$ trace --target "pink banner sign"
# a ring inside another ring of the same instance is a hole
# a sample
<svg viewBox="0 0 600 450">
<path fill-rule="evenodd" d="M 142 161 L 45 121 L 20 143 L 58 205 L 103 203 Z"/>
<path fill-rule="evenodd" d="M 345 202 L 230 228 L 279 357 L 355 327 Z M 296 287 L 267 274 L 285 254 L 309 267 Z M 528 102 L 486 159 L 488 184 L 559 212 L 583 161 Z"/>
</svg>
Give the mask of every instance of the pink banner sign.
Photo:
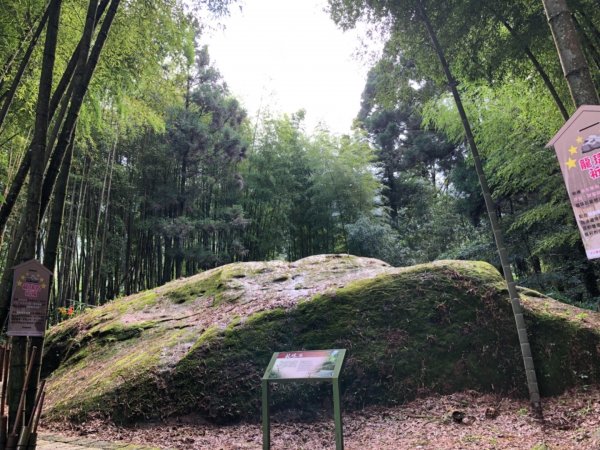
<svg viewBox="0 0 600 450">
<path fill-rule="evenodd" d="M 578 226 L 588 259 L 600 258 L 600 105 L 583 105 L 571 117 L 547 145 L 554 147 Z"/>
</svg>

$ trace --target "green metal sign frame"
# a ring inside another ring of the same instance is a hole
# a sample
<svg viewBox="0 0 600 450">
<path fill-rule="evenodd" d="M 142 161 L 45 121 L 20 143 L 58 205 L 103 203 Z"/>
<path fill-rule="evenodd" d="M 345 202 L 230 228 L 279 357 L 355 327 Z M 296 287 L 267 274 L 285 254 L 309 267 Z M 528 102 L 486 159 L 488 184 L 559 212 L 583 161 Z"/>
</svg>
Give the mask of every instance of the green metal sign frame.
<svg viewBox="0 0 600 450">
<path fill-rule="evenodd" d="M 307 382 L 332 382 L 333 390 L 333 399 L 335 430 L 336 450 L 344 450 L 342 420 L 340 398 L 339 377 L 344 362 L 346 349 L 332 349 L 328 350 L 298 351 L 294 352 L 275 352 L 261 380 L 262 398 L 262 418 L 263 440 L 263 450 L 270 450 L 270 383 Z"/>
</svg>

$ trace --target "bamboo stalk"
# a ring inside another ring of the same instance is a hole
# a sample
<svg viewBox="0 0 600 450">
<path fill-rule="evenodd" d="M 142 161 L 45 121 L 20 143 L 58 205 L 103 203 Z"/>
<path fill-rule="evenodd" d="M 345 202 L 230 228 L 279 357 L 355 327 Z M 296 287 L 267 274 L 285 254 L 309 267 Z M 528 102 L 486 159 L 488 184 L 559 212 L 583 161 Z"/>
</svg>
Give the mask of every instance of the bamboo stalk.
<svg viewBox="0 0 600 450">
<path fill-rule="evenodd" d="M 5 449 L 6 447 L 7 442 L 8 426 L 8 416 L 4 416 L 0 417 L 0 449 Z"/>
<path fill-rule="evenodd" d="M 38 387 L 32 413 L 30 417 L 29 423 L 26 425 L 30 428 L 32 428 L 37 411 L 41 402 L 41 398 L 42 398 L 45 386 L 46 380 L 42 380 L 38 386 Z"/>
<path fill-rule="evenodd" d="M 2 366 L 2 381 L 3 379 L 2 387 L 0 393 L 0 417 L 4 416 L 6 400 L 6 396 L 8 381 L 8 375 L 10 363 L 11 349 L 8 345 L 4 354 L 4 358 Z"/>
<path fill-rule="evenodd" d="M 21 423 L 22 414 L 24 406 L 27 388 L 35 359 L 37 352 L 37 347 L 32 347 L 32 348 L 28 366 L 25 374 L 25 378 L 22 389 L 18 407 L 12 432 L 11 435 L 16 435 L 18 430 Z"/>
<path fill-rule="evenodd" d="M 5 349 L 4 359 L 2 367 L 2 375 L 3 379 L 2 386 L 0 393 L 0 449 L 4 449 L 6 447 L 8 431 L 8 417 L 5 413 L 5 408 L 7 397 L 6 393 L 7 391 L 9 367 L 10 365 L 11 347 L 10 345 Z"/>
<path fill-rule="evenodd" d="M 16 445 L 17 450 L 27 450 L 29 439 L 30 441 L 30 428 L 26 426 L 23 426 L 20 433 L 18 440 L 17 447 Z"/>
<path fill-rule="evenodd" d="M 36 450 L 37 440 L 37 431 L 42 412 L 45 398 L 45 391 L 42 390 L 42 392 L 37 410 L 34 410 L 35 419 L 32 426 L 28 444 L 27 450 Z"/>
<path fill-rule="evenodd" d="M 27 450 L 30 444 L 32 431 L 32 427 L 39 405 L 45 385 L 45 379 L 39 385 L 37 391 L 32 413 L 31 413 L 28 424 L 23 426 L 20 433 L 17 445 L 17 450 Z"/>
<path fill-rule="evenodd" d="M 15 450 L 20 443 L 19 436 L 21 433 L 17 434 L 23 415 L 23 411 L 25 404 L 25 398 L 30 376 L 32 371 L 37 351 L 37 347 L 33 346 L 29 356 L 29 361 L 26 369 L 24 381 L 21 392 L 13 428 L 11 433 L 7 435 L 7 440 L 5 450 Z"/>
<path fill-rule="evenodd" d="M 45 391 L 43 391 L 41 395 L 37 412 L 35 419 L 33 423 L 32 433 L 37 433 L 38 426 L 40 421 L 43 409 L 43 405 L 45 400 Z"/>
<path fill-rule="evenodd" d="M 3 345 L 1 346 L 0 347 L 0 367 L 3 367 L 4 363 L 4 360 L 6 351 L 6 347 Z M 3 375 L 4 375 L 3 371 L 4 370 L 0 371 L 0 382 L 4 380 Z"/>
</svg>

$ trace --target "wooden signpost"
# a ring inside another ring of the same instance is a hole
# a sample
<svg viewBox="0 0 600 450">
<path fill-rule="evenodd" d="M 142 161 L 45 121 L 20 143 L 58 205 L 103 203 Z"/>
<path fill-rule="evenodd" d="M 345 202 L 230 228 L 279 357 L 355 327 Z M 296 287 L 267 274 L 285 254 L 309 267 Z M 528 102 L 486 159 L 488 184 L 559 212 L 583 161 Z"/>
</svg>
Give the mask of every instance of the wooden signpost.
<svg viewBox="0 0 600 450">
<path fill-rule="evenodd" d="M 263 450 L 270 450 L 270 388 L 269 383 L 306 382 L 323 382 L 331 381 L 333 386 L 333 394 L 336 450 L 344 450 L 340 399 L 339 378 L 346 353 L 346 349 L 333 349 L 329 350 L 320 350 L 285 352 L 275 352 L 262 378 L 262 412 L 263 434 Z"/>
<path fill-rule="evenodd" d="M 30 260 L 14 267 L 12 295 L 7 330 L 7 335 L 11 337 L 11 343 L 6 350 L 2 373 L 2 391 L 0 401 L 0 449 L 5 450 L 35 448 L 36 432 L 43 401 L 43 383 L 37 387 L 34 401 L 27 401 L 26 397 L 29 391 L 31 378 L 33 385 L 37 385 L 39 363 L 40 359 L 37 344 L 41 349 L 46 328 L 51 272 L 36 260 Z M 7 402 L 7 387 L 9 391 L 9 414 L 5 416 L 4 407 Z M 8 368 L 8 361 L 10 352 L 12 354 L 10 372 Z M 18 370 L 22 365 L 27 367 L 24 373 Z M 28 350 L 28 341 L 32 341 L 34 345 Z"/>
<path fill-rule="evenodd" d="M 49 282 L 52 272 L 35 260 L 30 260 L 14 267 L 12 296 L 7 333 L 8 336 L 18 336 L 43 337 L 45 332 L 49 295 Z"/>
</svg>

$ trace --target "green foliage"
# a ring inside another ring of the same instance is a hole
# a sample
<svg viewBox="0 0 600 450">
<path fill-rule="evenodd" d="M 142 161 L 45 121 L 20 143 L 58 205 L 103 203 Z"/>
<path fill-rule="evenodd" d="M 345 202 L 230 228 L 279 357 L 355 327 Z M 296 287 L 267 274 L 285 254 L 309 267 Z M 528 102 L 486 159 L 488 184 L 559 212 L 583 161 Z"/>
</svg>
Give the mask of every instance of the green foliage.
<svg viewBox="0 0 600 450">
<path fill-rule="evenodd" d="M 74 183 L 68 195 L 70 234 L 66 239 L 81 243 L 89 276 L 82 274 L 81 289 L 75 279 L 60 290 L 64 299 L 78 297 L 92 304 L 117 296 L 123 290 L 128 293 L 155 286 L 164 281 L 240 258 L 245 254 L 241 236 L 247 223 L 240 204 L 241 178 L 236 167 L 245 155 L 247 141 L 245 112 L 231 96 L 218 72 L 210 63 L 206 49 L 198 49 L 198 66 L 188 67 L 180 54 L 185 50 L 175 36 L 180 48 L 162 47 L 175 75 L 179 67 L 185 69 L 188 76 L 170 79 L 171 72 L 165 72 L 159 83 L 155 73 L 140 78 L 140 84 L 122 86 L 124 95 L 114 98 L 109 91 L 105 95 L 112 100 L 98 103 L 97 119 L 85 117 L 91 125 L 79 135 L 82 160 L 75 160 Z M 180 37 L 189 39 L 194 27 L 177 15 L 188 27 Z M 155 11 L 163 21 L 170 17 L 169 11 Z M 167 53 L 178 50 L 180 66 Z"/>
<path fill-rule="evenodd" d="M 349 0 L 329 0 L 330 14 L 334 21 L 343 28 L 353 27 L 360 19 L 369 22 L 387 39 L 383 55 L 369 76 L 364 95 L 365 101 L 359 115 L 379 151 L 381 165 L 388 168 L 385 194 L 392 209 L 392 218 L 401 217 L 402 197 L 398 195 L 399 186 L 405 187 L 407 179 L 399 157 L 389 157 L 411 139 L 410 126 L 403 130 L 399 124 L 422 114 L 424 118 L 423 129 L 435 127 L 460 149 L 444 169 L 435 171 L 443 174 L 453 208 L 476 227 L 480 227 L 484 208 L 470 158 L 463 155 L 464 131 L 451 95 L 444 93 L 447 82 L 425 33 L 419 6 L 424 7 L 459 87 L 483 160 L 498 215 L 507 234 L 515 274 L 525 283 L 535 282 L 541 290 L 560 292 L 572 301 L 590 301 L 599 296 L 596 264 L 585 260 L 553 153 L 543 147 L 565 121 L 558 108 L 573 111 L 541 2 L 491 2 L 463 1 L 395 2 L 379 0 L 368 3 Z M 578 23 L 580 37 L 591 65 L 598 65 L 594 50 L 598 45 L 598 37 L 592 24 L 599 14 L 591 1 L 581 1 L 569 5 Z M 478 254 L 493 262 L 492 242 L 478 231 L 467 236 L 458 247 L 442 249 L 447 254 L 474 256 Z M 404 217 L 422 224 L 428 219 L 408 204 Z M 426 243 L 416 235 L 407 240 L 420 248 L 426 248 Z M 420 167 L 420 161 L 408 159 L 412 170 Z M 407 105 L 417 113 L 409 116 Z"/>
<path fill-rule="evenodd" d="M 423 123 L 420 111 L 425 100 L 437 92 L 432 83 L 426 82 L 418 84 L 409 78 L 416 75 L 413 64 L 401 55 L 395 65 L 391 64 L 393 75 L 385 72 L 393 55 L 386 55 L 371 71 L 363 94 L 359 122 L 376 148 L 378 176 L 385 187 L 381 194 L 392 226 L 385 237 L 379 237 L 387 225 L 383 224 L 374 229 L 372 238 L 378 239 L 382 248 L 372 247 L 367 254 L 373 255 L 398 265 L 404 265 L 433 260 L 466 244 L 473 235 L 473 226 L 478 226 L 482 199 L 474 195 L 470 195 L 457 188 L 464 186 L 471 187 L 471 180 L 466 172 L 459 170 L 465 167 L 465 160 L 460 143 L 453 144 L 445 135 L 435 131 L 429 122 Z M 354 228 L 354 238 L 369 246 L 366 234 L 360 232 L 360 226 Z M 395 79 L 401 87 L 390 92 L 390 78 Z M 469 224 L 461 214 L 466 210 L 472 210 Z M 394 103 L 389 102 L 390 97 L 396 99 Z"/>
<path fill-rule="evenodd" d="M 392 265 L 399 266 L 403 264 L 406 260 L 405 251 L 401 247 L 400 242 L 395 231 L 387 222 L 367 217 L 360 217 L 357 221 L 346 226 L 348 237 L 348 252 L 354 255 L 377 258 L 382 260 Z"/>
<path fill-rule="evenodd" d="M 346 251 L 346 238 L 345 225 L 354 221 L 362 214 L 368 214 L 372 209 L 379 186 L 370 169 L 373 157 L 371 149 L 360 135 L 336 137 L 323 130 L 312 136 L 307 136 L 301 129 L 301 116 L 266 120 L 243 167 L 243 174 L 246 186 L 244 205 L 251 223 L 246 239 L 250 259 L 274 258 L 283 255 L 289 259 L 321 253 Z"/>
<path fill-rule="evenodd" d="M 182 1 L 122 1 L 79 117 L 74 160 L 68 192 L 57 289 L 61 296 L 56 307 L 73 300 L 94 303 L 228 262 L 251 259 L 296 258 L 317 253 L 354 251 L 378 256 L 399 265 L 453 255 L 495 260 L 482 220 L 483 204 L 463 143 L 463 132 L 451 99 L 445 93 L 445 81 L 417 12 L 417 2 L 329 0 L 331 16 L 343 27 L 353 26 L 362 17 L 387 37 L 382 57 L 369 73 L 354 134 L 337 138 L 324 130 L 308 135 L 303 129 L 303 112 L 281 117 L 263 117 L 253 131 L 240 104 L 230 93 L 210 59 L 208 49 L 196 47 L 205 24 L 190 15 Z M 593 264 L 583 264 L 580 250 L 572 251 L 578 236 L 551 153 L 542 147 L 563 121 L 526 49 L 537 58 L 563 102 L 568 97 L 540 2 L 423 1 L 442 42 L 473 121 L 503 226 L 511 238 L 515 272 L 526 285 L 536 279 L 549 290 L 585 303 L 596 297 Z M 38 45 L 0 135 L 0 188 L 6 189 L 30 140 L 42 54 Z M 0 98 L 5 93 L 30 32 L 46 4 L 39 1 L 4 1 L 0 25 Z M 76 0 L 62 11 L 56 72 L 60 76 L 80 38 L 87 2 Z M 598 13 L 589 0 L 579 0 L 570 5 L 585 37 L 586 52 L 593 58 Z M 232 0 L 201 0 L 193 4 L 216 15 L 225 13 Z M 11 220 L 8 231 L 14 231 L 16 224 Z"/>
<path fill-rule="evenodd" d="M 573 303 L 597 294 L 579 281 L 590 265 L 581 260 L 579 237 L 557 164 L 552 150 L 544 148 L 546 142 L 556 129 L 560 128 L 561 118 L 548 95 L 544 94 L 543 88 L 530 81 L 516 81 L 493 88 L 478 85 L 465 84 L 462 88 L 464 100 L 470 115 L 479 119 L 475 132 L 484 160 L 485 168 L 495 201 L 510 243 L 513 262 L 521 283 L 533 286 L 547 292 L 560 292 Z M 429 103 L 424 110 L 426 119 L 458 140 L 462 139 L 458 117 L 452 104 L 446 96 Z"/>
</svg>

